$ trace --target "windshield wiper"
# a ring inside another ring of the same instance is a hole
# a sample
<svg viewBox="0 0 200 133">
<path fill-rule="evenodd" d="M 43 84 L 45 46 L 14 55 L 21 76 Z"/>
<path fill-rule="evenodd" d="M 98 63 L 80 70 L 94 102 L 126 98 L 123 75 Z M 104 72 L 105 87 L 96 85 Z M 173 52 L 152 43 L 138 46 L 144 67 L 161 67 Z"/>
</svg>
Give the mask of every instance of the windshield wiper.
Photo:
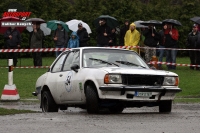
<svg viewBox="0 0 200 133">
<path fill-rule="evenodd" d="M 138 66 L 138 67 L 147 68 L 145 67 L 131 62 L 125 61 L 117 61 L 115 62 L 127 65 Z"/>
<path fill-rule="evenodd" d="M 105 63 L 110 65 L 114 65 L 119 67 L 120 66 L 114 63 L 103 60 L 94 58 L 88 58 L 91 60 L 100 61 L 98 62 Z"/>
</svg>

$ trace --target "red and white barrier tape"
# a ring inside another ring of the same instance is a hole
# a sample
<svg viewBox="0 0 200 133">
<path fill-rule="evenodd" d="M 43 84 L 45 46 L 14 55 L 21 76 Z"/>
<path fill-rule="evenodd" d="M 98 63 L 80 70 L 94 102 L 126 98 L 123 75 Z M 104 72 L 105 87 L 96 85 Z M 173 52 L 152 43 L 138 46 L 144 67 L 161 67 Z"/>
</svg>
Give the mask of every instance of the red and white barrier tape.
<svg viewBox="0 0 200 133">
<path fill-rule="evenodd" d="M 50 68 L 50 66 L 20 66 L 18 67 L 12 67 L 15 68 Z M 7 67 L 0 67 L 1 68 L 9 68 Z"/>
<path fill-rule="evenodd" d="M 0 53 L 9 52 L 47 52 L 60 51 L 64 51 L 70 48 L 38 48 L 36 49 L 0 49 Z M 145 49 L 158 49 L 173 50 L 187 50 L 200 51 L 200 49 L 188 49 L 172 48 L 162 48 L 148 47 L 132 46 L 113 46 L 109 48 L 115 48 L 128 49 L 132 48 Z"/>
<path fill-rule="evenodd" d="M 196 67 L 200 67 L 200 65 L 196 65 L 188 64 L 179 64 L 175 63 L 161 62 L 152 61 L 147 64 L 163 64 L 168 65 L 181 66 L 186 66 L 191 67 L 189 66 Z"/>
<path fill-rule="evenodd" d="M 0 49 L 0 53 L 3 52 L 45 52 L 60 51 L 64 51 L 70 48 L 38 48 L 36 49 Z"/>
<path fill-rule="evenodd" d="M 178 48 L 161 48 L 151 47 L 147 47 L 133 46 L 112 46 L 109 48 L 117 48 L 128 49 L 132 48 L 145 49 L 159 49 L 172 50 L 187 50 L 200 51 L 200 49 L 184 49 L 180 48 L 182 49 Z"/>
<path fill-rule="evenodd" d="M 160 62 L 152 61 L 147 64 L 158 64 L 171 65 L 180 66 L 184 66 L 191 67 L 189 66 L 196 67 L 200 67 L 200 65 L 185 64 L 172 63 L 164 62 Z M 50 68 L 50 66 L 20 66 L 18 67 L 12 67 L 15 68 Z M 0 67 L 1 68 L 9 68 L 7 67 Z"/>
</svg>

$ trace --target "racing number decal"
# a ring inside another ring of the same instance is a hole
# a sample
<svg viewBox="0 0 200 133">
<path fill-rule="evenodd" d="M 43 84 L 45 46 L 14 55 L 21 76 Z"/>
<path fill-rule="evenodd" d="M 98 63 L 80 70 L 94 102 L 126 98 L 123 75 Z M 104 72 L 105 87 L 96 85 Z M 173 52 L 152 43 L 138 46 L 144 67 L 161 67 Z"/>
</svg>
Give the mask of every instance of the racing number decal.
<svg viewBox="0 0 200 133">
<path fill-rule="evenodd" d="M 70 81 L 71 77 L 69 76 L 67 76 L 66 85 L 70 85 Z"/>
<path fill-rule="evenodd" d="M 67 75 L 66 77 L 65 84 L 67 92 L 70 92 L 72 88 L 72 84 L 71 80 L 73 76 L 73 74 L 71 70 Z"/>
</svg>

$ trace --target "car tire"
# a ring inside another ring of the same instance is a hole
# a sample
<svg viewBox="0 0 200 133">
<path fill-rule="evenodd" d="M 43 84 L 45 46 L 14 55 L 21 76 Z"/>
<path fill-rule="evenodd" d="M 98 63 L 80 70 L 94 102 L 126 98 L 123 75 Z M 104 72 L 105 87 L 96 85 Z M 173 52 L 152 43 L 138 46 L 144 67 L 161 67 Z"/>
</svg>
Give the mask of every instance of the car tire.
<svg viewBox="0 0 200 133">
<path fill-rule="evenodd" d="M 44 93 L 43 91 L 41 102 L 42 111 L 45 112 L 58 112 L 58 107 L 53 98 L 50 92 L 49 91 L 45 91 Z"/>
<path fill-rule="evenodd" d="M 160 101 L 159 106 L 159 112 L 162 113 L 170 113 L 172 108 L 172 100 L 168 100 L 164 101 Z"/>
<path fill-rule="evenodd" d="M 86 91 L 86 105 L 87 111 L 89 114 L 93 114 L 98 113 L 99 109 L 99 100 L 98 95 L 95 89 L 96 88 L 90 87 L 92 86 L 87 86 Z"/>
<path fill-rule="evenodd" d="M 117 106 L 113 106 L 109 108 L 109 110 L 110 112 L 115 114 L 122 113 L 124 109 L 125 108 L 121 105 L 115 105 Z"/>
</svg>

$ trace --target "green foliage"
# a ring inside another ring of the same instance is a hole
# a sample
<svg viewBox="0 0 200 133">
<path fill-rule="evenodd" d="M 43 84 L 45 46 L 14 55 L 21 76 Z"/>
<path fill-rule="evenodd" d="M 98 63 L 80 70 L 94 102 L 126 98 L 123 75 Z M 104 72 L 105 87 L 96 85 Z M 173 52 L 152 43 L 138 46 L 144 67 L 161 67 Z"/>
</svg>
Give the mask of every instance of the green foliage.
<svg viewBox="0 0 200 133">
<path fill-rule="evenodd" d="M 0 14 L 6 11 L 11 3 L 16 2 L 20 4 L 28 11 L 32 11 L 31 17 L 38 17 L 42 18 L 47 21 L 57 19 L 66 22 L 72 19 L 77 19 L 82 20 L 89 24 L 92 30 L 90 44 L 96 46 L 96 35 L 95 28 L 93 22 L 98 16 L 103 15 L 109 15 L 114 17 L 118 19 L 121 27 L 125 19 L 129 19 L 132 22 L 139 20 L 152 20 L 152 19 L 161 21 L 165 19 L 170 19 L 170 18 L 179 20 L 183 26 L 179 27 L 176 27 L 179 31 L 180 36 L 179 41 L 180 48 L 185 48 L 185 41 L 189 32 L 191 31 L 191 25 L 194 23 L 189 19 L 200 14 L 198 12 L 200 8 L 200 4 L 197 4 L 200 0 L 180 0 L 176 1 L 172 0 L 148 0 L 148 2 L 144 2 L 143 0 L 109 0 L 9 0 L 3 1 L 5 0 L 0 0 Z M 22 35 L 23 37 L 22 48 L 29 48 L 28 41 L 28 36 L 29 36 L 26 30 Z M 54 47 L 54 44 L 50 35 L 45 38 L 45 47 Z M 0 36 L 0 44 L 2 47 L 3 43 L 2 36 Z M 182 51 L 178 53 L 181 55 L 186 55 L 186 52 Z M 160 27 L 156 28 L 159 30 Z"/>
</svg>

